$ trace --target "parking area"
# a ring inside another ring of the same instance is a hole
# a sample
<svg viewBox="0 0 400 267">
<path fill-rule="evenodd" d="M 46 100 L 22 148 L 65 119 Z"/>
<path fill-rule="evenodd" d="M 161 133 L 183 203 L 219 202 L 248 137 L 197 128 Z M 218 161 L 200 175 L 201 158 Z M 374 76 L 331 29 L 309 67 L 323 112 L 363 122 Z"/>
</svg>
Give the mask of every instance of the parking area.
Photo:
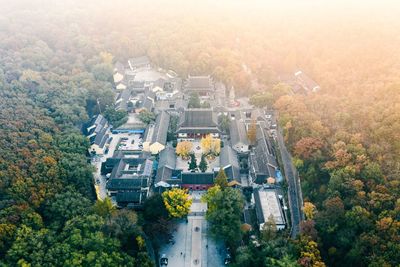
<svg viewBox="0 0 400 267">
<path fill-rule="evenodd" d="M 130 150 L 135 151 L 142 150 L 143 148 L 142 142 L 142 138 L 141 134 L 125 134 L 122 137 L 120 133 L 119 135 L 116 135 L 120 138 L 120 142 L 118 144 L 117 149 L 120 150 Z"/>
<path fill-rule="evenodd" d="M 200 198 L 204 191 L 195 191 L 191 193 L 193 200 L 193 202 L 189 216 L 187 221 L 184 220 L 178 223 L 177 230 L 173 234 L 173 242 L 163 247 L 160 251 L 160 255 L 164 254 L 168 259 L 168 266 L 185 267 L 220 267 L 224 266 L 225 251 L 222 244 L 218 244 L 211 237 L 208 232 L 208 224 L 205 218 L 205 212 L 207 208 L 206 204 L 200 202 Z"/>
</svg>

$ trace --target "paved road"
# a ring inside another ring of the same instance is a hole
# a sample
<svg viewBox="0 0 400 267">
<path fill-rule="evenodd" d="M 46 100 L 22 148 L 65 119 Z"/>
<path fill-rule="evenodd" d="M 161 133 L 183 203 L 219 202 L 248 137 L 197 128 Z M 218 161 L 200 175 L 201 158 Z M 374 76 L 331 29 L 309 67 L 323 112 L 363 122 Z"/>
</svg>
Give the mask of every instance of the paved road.
<svg viewBox="0 0 400 267">
<path fill-rule="evenodd" d="M 299 233 L 299 225 L 304 217 L 302 209 L 303 204 L 300 182 L 296 169 L 293 165 L 291 156 L 286 147 L 284 143 L 282 132 L 280 127 L 277 132 L 277 138 L 280 151 L 284 167 L 285 174 L 288 184 L 288 193 L 289 207 L 291 212 L 291 216 L 292 228 L 291 235 L 294 239 Z"/>
<path fill-rule="evenodd" d="M 190 213 L 188 217 L 188 222 L 183 221 L 178 224 L 176 232 L 173 233 L 174 242 L 172 244 L 168 244 L 161 248 L 160 255 L 165 254 L 168 258 L 169 262 L 168 266 L 177 267 L 221 267 L 225 266 L 223 263 L 223 252 L 224 250 L 221 244 L 217 244 L 209 235 L 208 230 L 208 225 L 205 219 L 204 214 L 207 208 L 206 204 L 200 202 L 201 192 L 192 192 L 193 202 Z"/>
</svg>

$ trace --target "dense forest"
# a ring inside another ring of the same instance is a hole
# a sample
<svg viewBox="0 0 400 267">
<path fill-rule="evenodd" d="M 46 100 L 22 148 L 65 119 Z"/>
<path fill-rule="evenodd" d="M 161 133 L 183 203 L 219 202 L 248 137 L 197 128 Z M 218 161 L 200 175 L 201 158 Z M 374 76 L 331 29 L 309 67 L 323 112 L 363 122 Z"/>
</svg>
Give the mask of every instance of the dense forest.
<svg viewBox="0 0 400 267">
<path fill-rule="evenodd" d="M 174 70 L 183 77 L 189 74 L 211 74 L 214 79 L 235 87 L 238 95 L 251 97 L 260 93 L 268 93 L 272 96 L 265 104 L 278 110 L 279 121 L 299 172 L 305 201 L 313 208 L 302 225 L 302 235 L 298 240 L 289 242 L 284 238 L 266 234 L 263 250 L 258 250 L 250 244 L 238 249 L 236 266 L 323 266 L 322 260 L 328 266 L 398 266 L 400 262 L 400 22 L 400 6 L 392 0 L 385 4 L 369 1 L 288 1 L 281 5 L 262 1 L 111 1 L 26 1 L 0 2 L 0 266 L 152 266 L 144 240 L 147 233 L 160 231 L 167 223 L 143 224 L 147 220 L 164 220 L 163 214 L 137 215 L 134 211 L 114 210 L 108 202 L 95 202 L 92 184 L 92 169 L 86 158 L 88 142 L 80 133 L 81 124 L 98 111 L 97 98 L 103 111 L 113 103 L 112 69 L 114 61 L 147 54 L 156 66 Z M 306 72 L 322 87 L 318 93 L 303 95 L 290 94 L 281 83 L 298 68 Z M 313 255 L 311 262 L 301 261 L 307 253 Z"/>
</svg>

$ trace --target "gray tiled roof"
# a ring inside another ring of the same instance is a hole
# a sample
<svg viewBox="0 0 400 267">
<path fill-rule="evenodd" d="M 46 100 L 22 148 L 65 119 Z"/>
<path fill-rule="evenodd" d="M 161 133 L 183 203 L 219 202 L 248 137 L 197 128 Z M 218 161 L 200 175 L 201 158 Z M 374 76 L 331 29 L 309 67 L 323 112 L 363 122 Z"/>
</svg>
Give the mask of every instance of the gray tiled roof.
<svg viewBox="0 0 400 267">
<path fill-rule="evenodd" d="M 240 144 L 249 145 L 246 129 L 244 121 L 241 119 L 235 119 L 230 121 L 230 132 L 231 144 L 233 145 Z"/>
<path fill-rule="evenodd" d="M 277 162 L 272 152 L 272 148 L 271 148 L 266 136 L 263 133 L 261 127 L 257 127 L 257 144 L 254 150 L 250 153 L 250 157 L 251 169 L 254 174 L 260 177 L 268 178 L 269 177 L 276 177 Z M 264 181 L 256 181 L 261 183 Z"/>
<path fill-rule="evenodd" d="M 133 81 L 129 83 L 130 88 L 135 89 L 137 89 L 144 90 L 145 86 L 145 82 L 137 81 Z"/>
<path fill-rule="evenodd" d="M 167 112 L 163 111 L 157 115 L 153 132 L 151 143 L 155 143 L 157 142 L 161 144 L 165 145 L 167 141 L 167 136 L 170 118 L 170 116 Z"/>
<path fill-rule="evenodd" d="M 225 145 L 221 150 L 220 157 L 220 162 L 221 168 L 224 168 L 225 172 L 228 177 L 228 180 L 232 180 L 235 179 L 239 181 L 240 181 L 240 172 L 238 159 L 236 153 L 229 145 Z"/>
<path fill-rule="evenodd" d="M 89 140 L 91 144 L 95 144 L 102 148 L 106 142 L 108 138 L 109 137 L 108 132 L 110 128 L 106 119 L 100 114 L 93 117 L 92 118 L 85 126 L 83 130 L 84 134 L 87 136 L 91 136 Z"/>
<path fill-rule="evenodd" d="M 114 167 L 111 174 L 111 179 L 132 178 L 138 177 L 140 176 L 144 176 L 148 177 L 151 176 L 152 166 L 152 161 L 148 159 L 142 158 L 123 158 L 119 160 L 119 161 Z"/>
<path fill-rule="evenodd" d="M 132 89 L 127 88 L 123 90 L 122 90 L 117 97 L 117 99 L 116 108 L 119 110 L 123 110 L 127 111 L 127 105 L 129 101 L 132 94 Z"/>
<path fill-rule="evenodd" d="M 119 191 L 140 190 L 140 189 L 148 186 L 148 178 L 120 178 L 116 179 L 112 179 L 107 183 L 106 188 L 111 191 Z"/>
<path fill-rule="evenodd" d="M 116 195 L 116 199 L 117 203 L 143 203 L 147 196 L 146 192 L 136 191 L 132 192 L 118 192 Z"/>
<path fill-rule="evenodd" d="M 128 60 L 130 66 L 134 68 L 139 67 L 150 64 L 150 61 L 148 57 L 146 56 L 142 56 L 138 57 L 132 58 Z"/>
<path fill-rule="evenodd" d="M 152 111 L 154 105 L 155 99 L 156 98 L 152 98 L 151 94 L 146 94 L 144 97 L 142 104 L 142 107 L 149 111 Z"/>
<path fill-rule="evenodd" d="M 214 89 L 214 87 L 210 76 L 189 76 L 186 82 L 185 88 L 188 89 Z"/>
<path fill-rule="evenodd" d="M 185 109 L 185 110 L 181 115 L 180 119 L 179 128 L 187 128 L 191 129 L 206 128 L 206 129 L 213 128 L 217 129 L 218 127 L 218 122 L 216 113 L 214 113 L 212 109 Z"/>
<path fill-rule="evenodd" d="M 173 173 L 176 167 L 176 157 L 175 150 L 173 147 L 167 146 L 165 149 L 160 152 L 158 165 L 159 167 L 157 171 L 156 179 L 156 183 L 160 181 L 166 181 L 170 179 L 171 179 Z"/>
<path fill-rule="evenodd" d="M 295 76 L 299 82 L 304 88 L 305 90 L 314 91 L 318 90 L 320 88 L 318 84 L 307 75 L 301 71 L 299 71 L 295 73 Z"/>
<path fill-rule="evenodd" d="M 175 169 L 176 165 L 176 157 L 175 150 L 173 147 L 167 146 L 165 149 L 160 152 L 159 157 L 159 167 L 164 166 L 166 166 L 172 169 Z"/>
<path fill-rule="evenodd" d="M 209 185 L 214 183 L 214 173 L 182 173 L 182 184 L 196 184 Z"/>
<path fill-rule="evenodd" d="M 123 64 L 119 61 L 118 60 L 115 64 L 114 71 L 115 69 L 115 72 L 122 74 L 126 73 L 125 72 L 125 68 Z"/>
</svg>

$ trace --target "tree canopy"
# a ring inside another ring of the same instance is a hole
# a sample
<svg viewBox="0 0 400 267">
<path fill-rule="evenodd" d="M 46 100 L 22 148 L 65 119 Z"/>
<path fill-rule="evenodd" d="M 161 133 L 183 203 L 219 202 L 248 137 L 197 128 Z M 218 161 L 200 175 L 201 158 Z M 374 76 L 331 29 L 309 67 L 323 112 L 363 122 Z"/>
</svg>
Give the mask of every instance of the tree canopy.
<svg viewBox="0 0 400 267">
<path fill-rule="evenodd" d="M 177 218 L 181 218 L 187 216 L 190 210 L 191 204 L 192 204 L 192 200 L 187 192 L 187 190 L 176 188 L 166 191 L 162 194 L 163 198 L 164 204 L 171 217 Z"/>
</svg>

